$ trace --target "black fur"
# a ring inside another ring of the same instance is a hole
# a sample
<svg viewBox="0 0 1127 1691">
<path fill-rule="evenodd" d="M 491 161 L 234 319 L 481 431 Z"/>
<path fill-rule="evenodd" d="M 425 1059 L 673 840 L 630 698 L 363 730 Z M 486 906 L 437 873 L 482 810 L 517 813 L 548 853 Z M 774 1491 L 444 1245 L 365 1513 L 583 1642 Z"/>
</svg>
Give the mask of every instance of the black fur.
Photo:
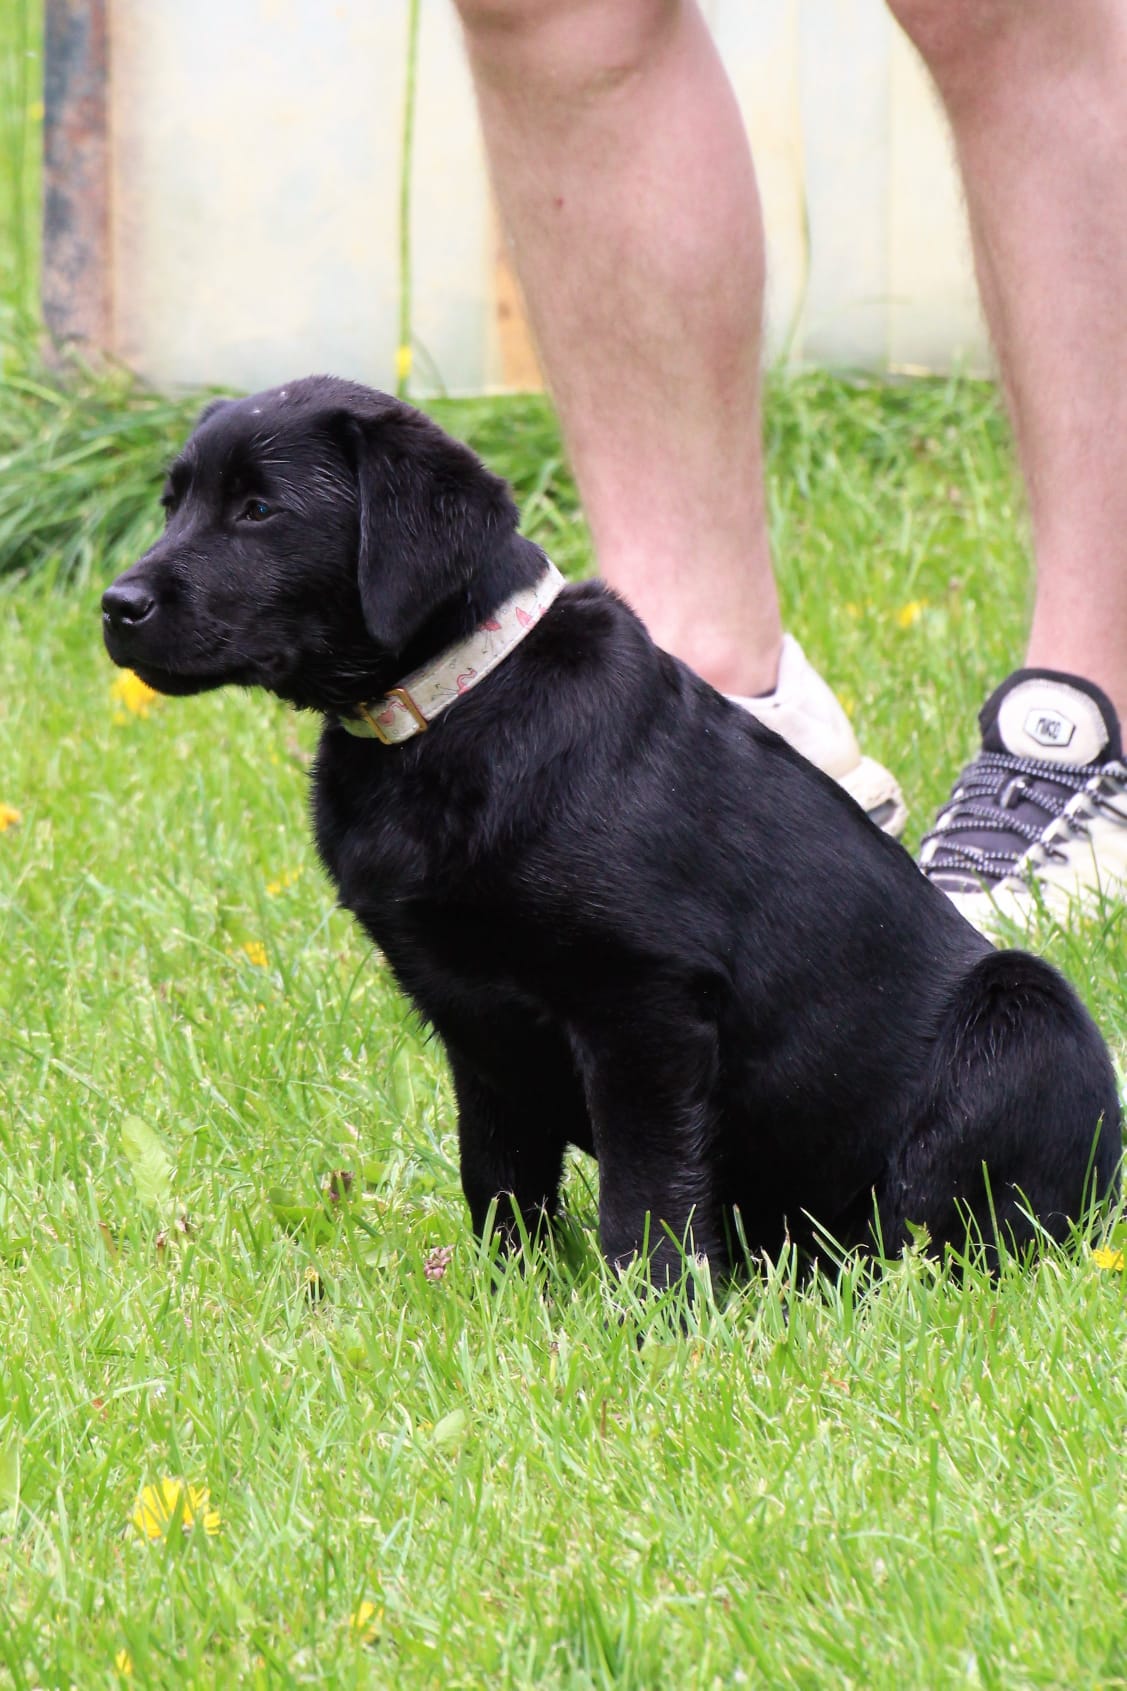
<svg viewBox="0 0 1127 1691">
<path fill-rule="evenodd" d="M 653 643 L 633 612 L 597 582 L 570 587 L 502 665 L 414 740 L 392 747 L 350 736 L 338 721 L 462 635 L 543 568 L 503 484 L 423 416 L 387 396 L 322 377 L 207 410 L 169 476 L 167 533 L 105 595 L 108 652 L 163 692 L 189 693 L 231 682 L 264 687 L 325 717 L 312 800 L 318 847 L 336 886 L 447 1048 L 457 1093 L 463 1186 L 478 1231 L 497 1197 L 500 1227 L 512 1227 L 510 1194 L 530 1230 L 556 1209 L 564 1147 L 578 1145 L 599 1160 L 601 1246 L 618 1263 L 648 1244 L 658 1274 L 678 1268 L 680 1244 L 732 1268 L 733 1210 L 753 1253 L 814 1240 L 812 1217 L 844 1246 L 872 1242 L 875 1212 L 885 1250 L 924 1226 L 934 1247 L 965 1245 L 968 1224 L 1022 1245 L 1036 1235 L 1024 1208 L 1054 1237 L 1116 1183 L 1120 1144 L 1117 1086 L 1102 1038 L 1071 988 L 1045 963 L 1021 952 L 995 952 L 829 778 Z"/>
</svg>

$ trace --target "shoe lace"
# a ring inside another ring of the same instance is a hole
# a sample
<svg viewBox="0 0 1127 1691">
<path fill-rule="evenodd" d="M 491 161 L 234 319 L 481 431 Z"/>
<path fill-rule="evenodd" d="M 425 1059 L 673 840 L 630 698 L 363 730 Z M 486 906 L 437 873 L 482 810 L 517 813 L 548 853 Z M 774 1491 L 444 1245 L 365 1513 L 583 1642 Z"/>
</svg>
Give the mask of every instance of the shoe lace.
<svg viewBox="0 0 1127 1691">
<path fill-rule="evenodd" d="M 969 876 L 993 885 L 1014 874 L 1031 849 L 1037 848 L 1042 861 L 1067 862 L 1069 840 L 1088 836 L 1091 819 L 1100 814 L 1127 825 L 1127 813 L 1114 801 L 1127 791 L 1127 766 L 1116 761 L 1101 765 L 1069 766 L 1023 758 L 1010 753 L 983 751 L 962 771 L 950 799 L 938 812 L 935 826 L 921 841 L 922 866 L 929 876 L 946 871 Z M 1026 814 L 1014 813 L 1018 804 Z"/>
</svg>

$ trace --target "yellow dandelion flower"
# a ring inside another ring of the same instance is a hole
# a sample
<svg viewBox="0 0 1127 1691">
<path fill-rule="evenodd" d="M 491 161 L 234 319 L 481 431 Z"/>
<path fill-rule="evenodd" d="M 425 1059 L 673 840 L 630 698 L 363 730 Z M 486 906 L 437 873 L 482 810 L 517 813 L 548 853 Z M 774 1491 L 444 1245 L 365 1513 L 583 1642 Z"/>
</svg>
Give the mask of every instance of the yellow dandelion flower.
<svg viewBox="0 0 1127 1691">
<path fill-rule="evenodd" d="M 1125 1268 L 1125 1255 L 1123 1250 L 1105 1247 L 1093 1248 L 1092 1255 L 1093 1260 L 1098 1267 L 1105 1270 L 1123 1272 Z"/>
<path fill-rule="evenodd" d="M 210 1537 L 220 1530 L 220 1513 L 210 1508 L 209 1487 L 187 1485 L 176 1479 L 166 1476 L 156 1485 L 144 1486 L 132 1516 L 132 1523 L 139 1534 L 151 1540 L 165 1537 L 178 1512 L 183 1531 L 188 1531 L 199 1523 Z"/>
<path fill-rule="evenodd" d="M 244 942 L 241 948 L 253 965 L 262 968 L 266 968 L 268 963 L 267 953 L 264 944 L 257 940 L 249 940 Z"/>
<path fill-rule="evenodd" d="M 351 1633 L 362 1642 L 366 1644 L 373 1644 L 380 1634 L 384 1612 L 369 1600 L 364 1599 L 350 1618 L 349 1625 Z"/>
<path fill-rule="evenodd" d="M 396 374 L 397 382 L 402 383 L 406 381 L 410 375 L 413 361 L 412 347 L 408 344 L 398 346 L 396 357 Z"/>
<path fill-rule="evenodd" d="M 267 883 L 266 890 L 268 896 L 275 897 L 293 885 L 303 872 L 301 865 L 293 870 L 285 871 L 276 879 Z"/>
<path fill-rule="evenodd" d="M 897 625 L 903 630 L 909 629 L 916 623 L 927 608 L 927 602 L 922 600 L 911 600 L 903 605 L 896 614 Z"/>
<path fill-rule="evenodd" d="M 119 1673 L 125 1678 L 133 1675 L 133 1661 L 127 1650 L 122 1649 L 117 1652 L 114 1659 L 114 1664 Z"/>
<path fill-rule="evenodd" d="M 163 703 L 163 698 L 132 671 L 123 670 L 110 687 L 110 697 L 125 707 L 126 712 L 146 719 L 155 705 Z M 126 720 L 119 714 L 115 714 L 115 721 Z"/>
<path fill-rule="evenodd" d="M 15 807 L 5 803 L 0 803 L 0 833 L 19 824 L 22 820 L 22 813 Z"/>
</svg>

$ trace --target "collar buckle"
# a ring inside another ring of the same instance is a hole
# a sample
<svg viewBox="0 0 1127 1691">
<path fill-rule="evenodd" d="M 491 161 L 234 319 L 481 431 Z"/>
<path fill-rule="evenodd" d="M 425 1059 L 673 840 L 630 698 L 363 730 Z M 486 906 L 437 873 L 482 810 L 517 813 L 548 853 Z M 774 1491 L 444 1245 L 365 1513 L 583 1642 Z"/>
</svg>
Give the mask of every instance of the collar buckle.
<svg viewBox="0 0 1127 1691">
<path fill-rule="evenodd" d="M 415 723 L 410 733 L 425 732 L 430 725 L 405 687 L 401 686 L 392 689 L 379 701 L 382 714 L 393 702 L 400 705 Z M 411 736 L 394 736 L 378 719 L 372 712 L 368 704 L 359 704 L 356 708 L 359 716 L 367 725 L 377 740 L 386 745 L 396 744 L 402 738 Z"/>
</svg>

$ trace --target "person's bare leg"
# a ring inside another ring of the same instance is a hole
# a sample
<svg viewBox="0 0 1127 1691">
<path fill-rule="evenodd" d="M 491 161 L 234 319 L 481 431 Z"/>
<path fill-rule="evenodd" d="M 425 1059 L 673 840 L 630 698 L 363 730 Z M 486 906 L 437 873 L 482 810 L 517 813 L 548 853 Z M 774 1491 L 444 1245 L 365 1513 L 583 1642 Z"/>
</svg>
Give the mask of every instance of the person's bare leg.
<svg viewBox="0 0 1127 1691">
<path fill-rule="evenodd" d="M 494 181 L 604 577 L 639 611 L 657 642 L 678 654 L 722 690 L 752 696 L 775 686 L 782 632 L 764 515 L 759 384 L 764 258 L 758 191 L 740 112 L 698 7 L 675 0 L 459 0 Z"/>
<path fill-rule="evenodd" d="M 1036 594 L 1027 665 L 1073 673 L 1101 685 L 1127 724 L 1127 169 L 1127 9 L 1122 0 L 890 0 L 893 11 L 927 62 L 947 110 L 963 175 L 979 282 L 1011 412 L 1020 465 L 1027 485 L 1036 563 Z"/>
</svg>

